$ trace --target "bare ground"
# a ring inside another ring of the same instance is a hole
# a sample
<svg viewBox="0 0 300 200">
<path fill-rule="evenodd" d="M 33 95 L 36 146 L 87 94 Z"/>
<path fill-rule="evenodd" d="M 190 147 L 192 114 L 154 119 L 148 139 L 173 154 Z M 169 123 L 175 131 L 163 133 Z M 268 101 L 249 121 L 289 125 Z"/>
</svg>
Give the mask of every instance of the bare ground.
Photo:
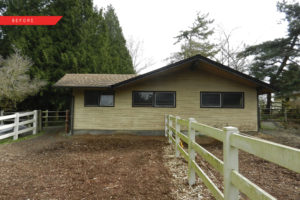
<svg viewBox="0 0 300 200">
<path fill-rule="evenodd" d="M 278 199 L 287 200 L 300 200 L 300 175 L 294 172 L 279 166 L 242 151 L 239 151 L 239 169 L 242 174 L 263 189 Z M 177 199 L 188 199 L 192 200 L 197 199 L 213 200 L 214 198 L 198 177 L 196 183 L 193 187 L 189 187 L 187 183 L 187 162 L 182 158 L 176 158 L 174 147 L 165 147 L 166 166 L 172 171 L 174 185 L 181 185 L 181 187 L 177 187 L 172 193 Z M 253 136 L 293 147 L 300 148 L 300 124 L 288 123 L 290 124 L 285 124 L 285 128 L 282 128 L 274 130 L 266 130 L 259 133 L 247 133 Z M 201 157 L 197 156 L 196 159 L 198 164 L 208 175 L 218 187 L 223 192 L 223 179 L 221 175 Z M 222 143 L 208 138 L 198 137 L 197 142 L 201 144 L 206 149 L 215 155 L 220 159 L 223 160 L 223 148 Z M 241 199 L 249 199 L 243 194 L 241 194 Z M 185 148 L 187 150 L 186 145 Z"/>
<path fill-rule="evenodd" d="M 36 138 L 11 144 L 0 145 L 0 199 L 192 199 L 214 199 L 199 178 L 195 186 L 190 187 L 187 182 L 187 164 L 183 159 L 174 157 L 174 149 L 169 145 L 164 137 L 147 137 L 127 135 L 96 136 L 86 135 L 67 137 L 56 134 L 47 134 Z M 246 153 L 240 151 L 240 172 L 252 181 L 279 199 L 300 200 L 300 175 Z M 296 147 L 300 144 L 298 136 L 293 133 L 286 136 L 281 133 L 256 134 L 256 136 Z M 223 183 L 222 177 L 202 159 L 197 156 L 197 161 L 222 191 Z M 222 160 L 222 144 L 209 142 L 203 146 Z M 199 143 L 205 143 L 202 139 Z"/>
<path fill-rule="evenodd" d="M 115 135 L 109 136 L 93 136 L 89 135 L 68 137 L 58 136 L 44 135 L 33 139 L 16 143 L 0 146 L 0 199 L 172 199 L 171 192 L 171 176 L 168 169 L 164 167 L 163 162 L 162 148 L 166 145 L 164 137 L 145 137 L 125 135 L 119 136 Z"/>
</svg>

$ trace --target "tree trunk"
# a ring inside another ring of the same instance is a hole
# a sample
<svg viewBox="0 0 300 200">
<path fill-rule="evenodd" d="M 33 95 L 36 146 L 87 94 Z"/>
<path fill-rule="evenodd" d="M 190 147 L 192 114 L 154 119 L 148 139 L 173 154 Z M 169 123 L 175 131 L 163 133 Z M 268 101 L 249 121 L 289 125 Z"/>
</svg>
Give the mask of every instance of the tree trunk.
<svg viewBox="0 0 300 200">
<path fill-rule="evenodd" d="M 283 59 L 275 75 L 271 78 L 270 83 L 272 85 L 274 84 L 277 78 L 282 72 L 284 68 L 287 64 L 287 62 L 290 57 L 290 56 L 288 53 Z M 267 107 L 267 112 L 270 113 L 271 105 L 271 93 L 268 93 L 267 96 L 267 102 L 266 109 Z M 299 35 L 295 35 L 293 39 L 292 40 L 291 47 L 290 45 L 289 51 L 292 51 L 293 50 L 297 40 L 298 36 Z"/>
<path fill-rule="evenodd" d="M 267 93 L 267 100 L 266 111 L 265 109 L 266 114 L 269 114 L 270 113 L 271 105 L 271 93 Z"/>
</svg>

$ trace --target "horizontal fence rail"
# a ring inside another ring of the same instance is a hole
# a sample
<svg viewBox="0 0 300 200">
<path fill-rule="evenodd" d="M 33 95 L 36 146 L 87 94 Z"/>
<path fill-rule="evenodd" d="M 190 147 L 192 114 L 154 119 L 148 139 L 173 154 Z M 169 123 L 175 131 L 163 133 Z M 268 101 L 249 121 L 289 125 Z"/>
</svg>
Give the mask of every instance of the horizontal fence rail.
<svg viewBox="0 0 300 200">
<path fill-rule="evenodd" d="M 0 140 L 3 139 L 14 136 L 13 137 L 13 139 L 16 140 L 20 134 L 26 133 L 32 131 L 32 135 L 37 133 L 37 110 L 31 112 L 17 113 L 13 114 L 4 116 L 0 116 Z"/>
<path fill-rule="evenodd" d="M 37 123 L 38 131 L 41 131 L 46 128 L 50 128 L 52 127 L 56 128 L 65 127 L 66 134 L 67 133 L 68 133 L 70 129 L 70 124 L 72 117 L 69 110 L 62 111 L 44 110 L 37 110 Z M 17 112 L 11 111 L 6 111 L 0 110 L 0 117 L 7 117 L 2 119 L 5 119 L 1 121 L 0 122 L 0 126 L 4 124 L 4 120 L 6 124 L 9 122 L 13 122 L 16 120 L 11 116 L 13 115 L 17 113 Z M 28 120 L 31 119 L 29 115 L 33 115 L 33 111 L 28 111 L 24 112 L 18 112 L 20 114 L 20 117 L 24 117 Z M 22 125 L 26 125 L 24 124 L 19 124 Z"/>
<path fill-rule="evenodd" d="M 176 157 L 182 156 L 188 163 L 188 176 L 189 184 L 191 185 L 195 184 L 196 174 L 197 174 L 216 199 L 234 200 L 238 200 L 240 191 L 253 200 L 273 200 L 277 199 L 239 173 L 238 164 L 238 151 L 239 149 L 274 163 L 298 173 L 300 173 L 300 149 L 298 149 L 256 138 L 247 136 L 240 134 L 238 129 L 234 127 L 224 127 L 223 130 L 208 126 L 204 124 L 198 123 L 195 119 L 191 118 L 189 120 L 183 119 L 177 116 L 167 115 L 165 117 L 165 136 L 169 139 L 169 143 L 175 144 L 175 153 Z M 223 161 L 219 159 L 214 155 L 205 149 L 195 141 L 195 134 L 196 132 L 223 142 Z M 224 177 L 224 193 L 222 193 L 205 172 L 200 167 L 195 160 L 196 153 L 208 162 L 217 171 Z M 188 145 L 188 152 L 180 145 L 180 141 L 182 141 Z M 181 130 L 182 126 L 188 130 L 187 134 L 184 134 Z"/>
<path fill-rule="evenodd" d="M 285 122 L 292 121 L 299 122 L 300 120 L 300 109 L 280 108 L 274 108 L 270 109 L 266 108 L 260 108 L 260 119 L 264 121 L 267 120 Z"/>
</svg>

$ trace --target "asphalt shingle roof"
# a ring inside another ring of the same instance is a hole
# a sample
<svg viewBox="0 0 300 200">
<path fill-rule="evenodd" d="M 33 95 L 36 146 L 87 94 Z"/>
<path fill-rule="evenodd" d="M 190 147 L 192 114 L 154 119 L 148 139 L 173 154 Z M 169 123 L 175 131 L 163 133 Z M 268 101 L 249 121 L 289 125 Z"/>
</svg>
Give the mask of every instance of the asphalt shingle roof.
<svg viewBox="0 0 300 200">
<path fill-rule="evenodd" d="M 59 87 L 108 87 L 117 83 L 127 80 L 136 76 L 138 76 L 135 74 L 66 74 L 57 82 L 56 82 L 54 86 Z"/>
<path fill-rule="evenodd" d="M 100 87 L 98 88 L 105 87 L 109 87 L 116 88 L 136 81 L 150 76 L 155 74 L 169 70 L 183 65 L 184 64 L 188 64 L 193 65 L 199 63 L 208 63 L 211 67 L 230 74 L 253 83 L 257 85 L 257 89 L 261 91 L 260 94 L 268 92 L 272 92 L 279 91 L 275 87 L 269 84 L 252 77 L 246 74 L 240 72 L 229 67 L 219 63 L 207 58 L 200 55 L 195 55 L 195 56 L 173 63 L 161 68 L 140 75 L 132 74 L 67 74 L 57 82 L 54 86 L 57 87 Z"/>
</svg>

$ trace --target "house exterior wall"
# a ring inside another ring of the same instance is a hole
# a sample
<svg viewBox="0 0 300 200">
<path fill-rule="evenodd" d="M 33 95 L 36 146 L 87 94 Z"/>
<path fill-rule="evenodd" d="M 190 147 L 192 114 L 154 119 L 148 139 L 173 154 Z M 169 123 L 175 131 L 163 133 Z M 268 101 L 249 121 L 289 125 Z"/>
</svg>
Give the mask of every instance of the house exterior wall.
<svg viewBox="0 0 300 200">
<path fill-rule="evenodd" d="M 75 98 L 74 111 L 74 130 L 123 130 L 127 131 L 148 130 L 156 131 L 160 130 L 164 130 L 164 114 L 178 115 L 182 118 L 195 118 L 198 122 L 221 128 L 225 126 L 235 126 L 244 131 L 257 131 L 257 93 L 256 88 L 244 85 L 237 82 L 197 68 L 193 70 L 186 68 L 181 70 L 156 75 L 148 80 L 140 81 L 115 89 L 115 107 L 84 107 L 84 89 L 73 89 L 73 94 Z M 137 107 L 132 107 L 132 91 L 176 91 L 176 108 Z M 204 91 L 229 92 L 244 92 L 244 108 L 200 108 L 200 92 Z"/>
</svg>

